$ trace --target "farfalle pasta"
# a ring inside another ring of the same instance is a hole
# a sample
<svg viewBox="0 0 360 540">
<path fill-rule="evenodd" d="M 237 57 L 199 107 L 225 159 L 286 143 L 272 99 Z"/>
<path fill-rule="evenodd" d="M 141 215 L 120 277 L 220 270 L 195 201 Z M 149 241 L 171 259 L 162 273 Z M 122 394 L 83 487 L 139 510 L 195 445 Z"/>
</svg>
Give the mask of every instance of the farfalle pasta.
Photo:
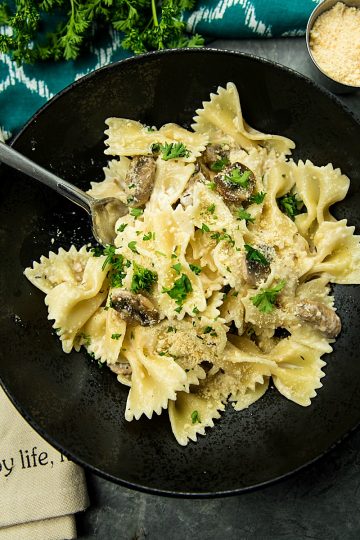
<svg viewBox="0 0 360 540">
<path fill-rule="evenodd" d="M 195 114 L 191 131 L 170 123 L 157 129 L 133 120 L 114 118 L 107 119 L 106 153 L 112 157 L 104 171 L 105 180 L 90 185 L 89 193 L 94 197 L 116 197 L 129 206 L 129 213 L 117 221 L 115 245 L 102 248 L 60 249 L 24 270 L 26 277 L 45 294 L 46 305 L 65 352 L 82 347 L 95 359 L 109 367 L 129 390 L 124 418 L 130 421 L 168 411 L 172 431 L 180 445 L 195 441 L 221 417 L 227 403 L 240 413 L 263 396 L 271 380 L 281 395 L 302 406 L 309 406 L 322 384 L 324 359 L 341 328 L 329 283 L 360 284 L 360 240 L 346 220 L 337 221 L 331 213 L 331 205 L 345 198 L 350 180 L 331 165 L 317 166 L 308 161 L 295 162 L 290 156 L 295 144 L 286 137 L 261 133 L 248 125 L 243 118 L 237 88 L 230 82 L 225 88 L 218 88 Z"/>
</svg>

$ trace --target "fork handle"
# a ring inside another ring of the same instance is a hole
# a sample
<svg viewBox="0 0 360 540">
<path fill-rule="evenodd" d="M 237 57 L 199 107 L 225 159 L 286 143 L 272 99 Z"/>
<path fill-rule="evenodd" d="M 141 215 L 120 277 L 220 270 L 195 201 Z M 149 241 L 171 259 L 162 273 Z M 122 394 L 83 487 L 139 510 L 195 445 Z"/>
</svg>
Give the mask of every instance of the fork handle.
<svg viewBox="0 0 360 540">
<path fill-rule="evenodd" d="M 13 168 L 35 179 L 44 184 L 83 208 L 91 215 L 91 205 L 95 202 L 93 198 L 77 187 L 66 181 L 60 178 L 56 175 L 42 167 L 4 143 L 0 141 L 0 161 Z"/>
</svg>

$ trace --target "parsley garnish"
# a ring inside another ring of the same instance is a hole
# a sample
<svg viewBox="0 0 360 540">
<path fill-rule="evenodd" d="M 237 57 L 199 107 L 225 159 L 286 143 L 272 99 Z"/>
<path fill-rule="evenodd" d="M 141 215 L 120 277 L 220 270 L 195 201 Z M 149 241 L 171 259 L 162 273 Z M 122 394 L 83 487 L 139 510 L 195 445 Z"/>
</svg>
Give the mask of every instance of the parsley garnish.
<svg viewBox="0 0 360 540">
<path fill-rule="evenodd" d="M 199 312 L 199 309 L 195 306 L 192 311 L 194 314 L 199 314 L 200 310 Z"/>
<path fill-rule="evenodd" d="M 8 32 L 0 37 L 0 52 L 10 53 L 17 62 L 33 63 L 40 60 L 75 60 L 84 49 L 89 48 L 94 27 L 103 27 L 120 32 L 121 46 L 137 54 L 153 50 L 178 47 L 196 47 L 203 46 L 204 40 L 199 34 L 190 35 L 186 34 L 186 23 L 182 17 L 184 10 L 193 8 L 194 0 L 169 0 L 159 3 L 154 0 L 118 0 L 114 2 L 110 0 L 45 0 L 41 2 L 36 0 L 16 1 L 6 0 L 1 3 L 0 10 L 1 24 L 9 27 Z M 52 32 L 44 36 L 39 32 L 45 23 L 54 28 Z M 61 22 L 57 24 L 57 16 Z"/>
<path fill-rule="evenodd" d="M 191 416 L 192 424 L 201 423 L 200 417 L 199 414 L 197 410 L 194 410 L 191 414 Z"/>
<path fill-rule="evenodd" d="M 118 338 L 120 338 L 122 334 L 118 333 L 114 333 L 111 335 L 111 339 L 118 340 L 120 339 Z"/>
<path fill-rule="evenodd" d="M 189 157 L 190 153 L 184 144 L 180 142 L 174 143 L 169 143 L 165 142 L 165 144 L 157 147 L 153 146 L 155 148 L 154 152 L 159 151 L 162 153 L 162 159 L 166 161 L 171 159 L 175 159 L 183 157 Z"/>
<path fill-rule="evenodd" d="M 233 247 L 235 244 L 235 242 L 230 235 L 223 230 L 223 232 L 222 233 L 218 232 L 213 233 L 210 237 L 212 239 L 216 240 L 216 243 L 220 243 L 218 242 L 222 240 L 229 242 L 229 244 Z"/>
<path fill-rule="evenodd" d="M 210 336 L 216 337 L 217 335 L 217 334 L 214 329 L 210 326 L 206 326 L 203 331 L 204 334 L 210 334 Z"/>
<path fill-rule="evenodd" d="M 201 267 L 200 267 L 197 265 L 193 264 L 189 264 L 190 269 L 197 275 L 199 275 L 201 272 Z"/>
<path fill-rule="evenodd" d="M 137 242 L 136 241 L 132 241 L 128 243 L 128 246 L 132 252 L 137 253 L 139 252 L 137 250 L 136 247 Z"/>
<path fill-rule="evenodd" d="M 201 227 L 201 231 L 204 232 L 210 232 L 210 228 L 205 224 L 203 223 Z"/>
<path fill-rule="evenodd" d="M 251 195 L 249 199 L 249 202 L 252 203 L 260 204 L 263 202 L 266 195 L 266 192 L 259 192 L 259 193 Z"/>
<path fill-rule="evenodd" d="M 83 341 L 83 345 L 87 347 L 90 346 L 91 342 L 91 336 L 84 333 L 80 333 L 79 336 Z"/>
<path fill-rule="evenodd" d="M 184 274 L 179 278 L 175 281 L 172 288 L 170 289 L 163 288 L 162 292 L 167 294 L 181 307 L 188 294 L 193 291 L 191 283 L 188 277 Z"/>
<path fill-rule="evenodd" d="M 105 269 L 108 264 L 111 268 L 110 275 L 110 285 L 112 288 L 121 287 L 123 283 L 123 280 L 126 275 L 126 271 L 124 270 L 124 266 L 129 267 L 131 261 L 126 261 L 124 257 L 120 254 L 115 253 L 116 248 L 112 245 L 108 245 L 102 250 L 102 254 L 100 248 L 96 248 L 96 251 L 93 252 L 93 255 L 98 257 L 98 256 L 102 255 L 106 256 L 102 266 L 102 270 L 106 270 Z"/>
<path fill-rule="evenodd" d="M 284 287 L 286 283 L 285 280 L 281 280 L 275 287 L 268 289 L 262 289 L 260 293 L 250 298 L 252 302 L 261 312 L 266 313 L 270 313 L 273 309 L 279 293 Z"/>
<path fill-rule="evenodd" d="M 171 268 L 175 270 L 177 274 L 180 274 L 181 270 L 181 263 L 176 263 L 178 264 L 173 265 Z"/>
<path fill-rule="evenodd" d="M 125 223 L 123 223 L 118 227 L 117 231 L 119 232 L 123 232 L 127 226 L 129 224 Z"/>
<path fill-rule="evenodd" d="M 294 220 L 295 216 L 299 214 L 303 211 L 304 204 L 302 200 L 298 198 L 296 194 L 291 194 L 290 192 L 276 200 L 281 211 L 287 215 L 290 219 Z"/>
<path fill-rule="evenodd" d="M 240 208 L 237 212 L 237 219 L 240 220 L 245 220 L 247 224 L 248 222 L 253 223 L 255 222 L 255 218 L 252 217 L 251 214 L 244 210 L 245 209 Z"/>
<path fill-rule="evenodd" d="M 130 211 L 130 215 L 136 218 L 142 215 L 143 213 L 143 209 L 137 208 L 131 208 Z"/>
<path fill-rule="evenodd" d="M 210 182 L 206 184 L 209 189 L 213 191 L 216 189 L 216 183 L 214 182 Z"/>
<path fill-rule="evenodd" d="M 151 240 L 155 238 L 155 233 L 149 232 L 145 234 L 144 233 L 143 240 L 143 241 L 147 241 Z"/>
<path fill-rule="evenodd" d="M 210 205 L 207 209 L 207 213 L 208 211 L 211 215 L 212 214 L 214 213 L 216 208 L 215 204 Z"/>
<path fill-rule="evenodd" d="M 145 291 L 150 291 L 153 284 L 157 281 L 158 277 L 157 273 L 146 268 L 138 264 L 134 260 L 133 265 L 133 270 L 134 268 L 130 290 L 135 293 L 137 293 L 142 290 Z"/>
<path fill-rule="evenodd" d="M 259 263 L 265 266 L 269 266 L 270 263 L 261 252 L 254 248 L 250 245 L 249 244 L 245 244 L 246 258 L 249 261 L 254 261 Z"/>
<path fill-rule="evenodd" d="M 225 180 L 238 185 L 245 188 L 248 186 L 249 178 L 251 174 L 251 171 L 247 170 L 243 172 L 241 172 L 239 168 L 235 168 L 233 169 L 232 169 L 229 175 L 225 175 Z"/>
<path fill-rule="evenodd" d="M 226 157 L 222 158 L 220 158 L 220 159 L 211 164 L 210 169 L 214 172 L 218 172 L 222 171 L 224 167 L 228 165 L 230 162 L 228 158 Z"/>
</svg>

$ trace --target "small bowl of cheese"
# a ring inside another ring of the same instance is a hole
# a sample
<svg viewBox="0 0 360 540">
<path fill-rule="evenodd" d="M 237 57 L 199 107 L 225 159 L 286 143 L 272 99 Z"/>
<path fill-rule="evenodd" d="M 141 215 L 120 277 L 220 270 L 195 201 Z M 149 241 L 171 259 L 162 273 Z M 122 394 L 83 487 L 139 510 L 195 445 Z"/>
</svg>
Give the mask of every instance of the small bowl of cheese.
<svg viewBox="0 0 360 540">
<path fill-rule="evenodd" d="M 360 0 L 325 0 L 314 9 L 309 19 L 306 32 L 307 47 L 319 79 L 327 88 L 336 93 L 346 93 L 354 91 L 360 88 Z"/>
</svg>

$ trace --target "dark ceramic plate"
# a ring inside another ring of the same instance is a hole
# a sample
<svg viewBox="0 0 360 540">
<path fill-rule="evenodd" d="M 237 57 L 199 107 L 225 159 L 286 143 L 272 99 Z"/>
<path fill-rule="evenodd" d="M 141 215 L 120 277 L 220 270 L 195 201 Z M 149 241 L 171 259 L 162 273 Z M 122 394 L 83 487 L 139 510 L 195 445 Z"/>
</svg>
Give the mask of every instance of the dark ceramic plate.
<svg viewBox="0 0 360 540">
<path fill-rule="evenodd" d="M 62 246 L 67 248 L 73 243 L 80 246 L 92 237 L 86 215 L 50 190 L 4 167 L 0 184 L 1 196 L 0 229 L 1 276 L 0 373 L 3 386 L 20 411 L 49 442 L 79 463 L 125 486 L 166 494 L 213 495 L 236 493 L 283 477 L 317 458 L 357 425 L 360 419 L 360 329 L 359 320 L 360 290 L 357 286 L 335 287 L 336 304 L 343 322 L 343 330 L 327 360 L 325 383 L 309 408 L 303 408 L 287 400 L 273 389 L 247 410 L 237 414 L 229 407 L 213 428 L 195 444 L 191 443 L 185 448 L 178 445 L 171 432 L 167 415 L 128 423 L 123 419 L 127 391 L 109 370 L 97 368 L 83 352 L 64 355 L 48 320 L 43 295 L 24 278 L 22 270 L 43 255 Z M 275 64 L 248 55 L 212 50 L 183 50 L 147 55 L 108 66 L 82 79 L 58 95 L 31 120 L 13 142 L 16 149 L 83 188 L 92 180 L 101 180 L 104 163 L 104 120 L 110 116 L 129 117 L 156 126 L 173 121 L 188 127 L 194 112 L 216 87 L 232 80 L 238 87 L 246 120 L 260 130 L 282 134 L 297 141 L 296 158 L 308 158 L 321 165 L 332 162 L 353 180 L 347 200 L 336 208 L 337 218 L 347 217 L 352 225 L 359 225 L 360 192 L 360 125 L 332 97 L 298 74 Z"/>
</svg>

